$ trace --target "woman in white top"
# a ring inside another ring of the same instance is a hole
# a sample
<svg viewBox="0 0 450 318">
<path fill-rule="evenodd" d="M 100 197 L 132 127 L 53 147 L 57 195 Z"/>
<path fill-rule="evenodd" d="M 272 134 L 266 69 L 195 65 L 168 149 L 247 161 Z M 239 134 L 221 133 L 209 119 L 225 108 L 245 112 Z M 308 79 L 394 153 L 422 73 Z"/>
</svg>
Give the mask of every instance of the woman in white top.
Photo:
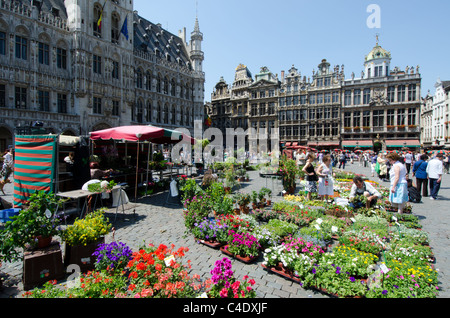
<svg viewBox="0 0 450 318">
<path fill-rule="evenodd" d="M 331 156 L 327 155 L 323 157 L 322 162 L 317 171 L 317 175 L 319 176 L 318 191 L 318 195 L 323 199 L 328 201 L 328 197 L 334 195 L 333 182 L 332 178 L 333 174 L 331 164 Z"/>
<path fill-rule="evenodd" d="M 398 206 L 398 213 L 402 214 L 406 204 L 409 200 L 407 183 L 406 175 L 407 177 L 407 172 L 406 168 L 404 164 L 400 162 L 401 158 L 399 154 L 395 153 L 390 153 L 385 157 L 388 159 L 392 166 L 389 173 L 391 186 L 390 187 L 390 194 L 389 199 L 392 204 Z"/>
</svg>

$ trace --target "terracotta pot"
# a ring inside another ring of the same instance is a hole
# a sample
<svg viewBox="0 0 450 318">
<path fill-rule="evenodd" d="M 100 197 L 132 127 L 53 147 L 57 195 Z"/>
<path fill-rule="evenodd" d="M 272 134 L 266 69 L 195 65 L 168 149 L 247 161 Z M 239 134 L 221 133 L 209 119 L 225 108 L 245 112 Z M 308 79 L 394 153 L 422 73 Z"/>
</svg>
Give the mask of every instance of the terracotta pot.
<svg viewBox="0 0 450 318">
<path fill-rule="evenodd" d="M 47 247 L 51 244 L 52 240 L 52 236 L 48 237 L 44 237 L 40 235 L 38 236 L 37 237 L 37 248 L 40 249 Z"/>
</svg>

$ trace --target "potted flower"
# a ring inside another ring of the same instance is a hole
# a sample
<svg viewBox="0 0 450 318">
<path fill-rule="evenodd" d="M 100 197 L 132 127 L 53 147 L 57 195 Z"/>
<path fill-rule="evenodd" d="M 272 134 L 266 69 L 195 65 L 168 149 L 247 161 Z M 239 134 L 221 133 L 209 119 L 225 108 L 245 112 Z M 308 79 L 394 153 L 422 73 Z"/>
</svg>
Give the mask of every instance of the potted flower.
<svg viewBox="0 0 450 318">
<path fill-rule="evenodd" d="M 289 159 L 288 160 L 287 156 L 283 156 L 281 161 L 280 162 L 279 174 L 280 173 L 282 177 L 284 192 L 285 190 L 287 194 L 292 194 L 295 192 L 296 184 L 296 178 L 298 174 L 298 168 L 295 160 Z"/>
<path fill-rule="evenodd" d="M 234 195 L 234 198 L 239 207 L 241 212 L 247 213 L 249 212 L 249 208 L 247 205 L 250 203 L 251 197 L 249 194 L 239 192 Z"/>
<path fill-rule="evenodd" d="M 105 209 L 100 209 L 88 214 L 84 219 L 77 219 L 73 224 L 68 226 L 65 230 L 61 232 L 61 237 L 65 244 L 65 251 L 64 262 L 66 266 L 69 264 L 75 264 L 79 265 L 82 271 L 85 271 L 94 269 L 95 256 L 92 255 L 98 247 L 98 245 L 104 243 L 104 237 L 110 232 L 111 228 L 108 218 L 104 217 Z"/>
<path fill-rule="evenodd" d="M 96 271 L 105 271 L 113 273 L 120 273 L 124 270 L 128 263 L 132 258 L 133 250 L 124 243 L 115 241 L 107 244 L 100 244 L 92 255 L 96 257 L 95 266 Z"/>
<path fill-rule="evenodd" d="M 11 217 L 12 221 L 8 221 L 0 232 L 0 257 L 5 261 L 10 261 L 19 260 L 21 255 L 16 248 L 43 248 L 50 245 L 53 236 L 59 235 L 59 226 L 61 222 L 60 218 L 56 214 L 57 207 L 64 201 L 57 198 L 54 194 L 39 191 L 32 194 L 29 198 L 28 207 L 22 210 L 18 215 Z"/>
<path fill-rule="evenodd" d="M 241 231 L 229 230 L 228 234 L 229 236 L 228 240 L 228 244 L 220 248 L 222 252 L 239 260 L 245 263 L 250 263 L 255 260 L 258 256 L 261 248 L 260 244 L 255 236 L 245 231 Z"/>
<path fill-rule="evenodd" d="M 234 273 L 232 270 L 232 265 L 230 260 L 226 257 L 221 260 L 216 261 L 214 269 L 210 270 L 212 284 L 211 288 L 207 291 L 207 295 L 212 298 L 256 298 L 256 293 L 252 287 L 255 283 L 254 279 L 250 279 L 246 274 L 241 282 L 234 277 Z"/>
<path fill-rule="evenodd" d="M 215 220 L 205 219 L 201 222 L 195 223 L 192 232 L 196 240 L 210 247 L 217 248 L 225 244 L 227 240 L 228 236 L 228 225 L 217 221 Z"/>
</svg>

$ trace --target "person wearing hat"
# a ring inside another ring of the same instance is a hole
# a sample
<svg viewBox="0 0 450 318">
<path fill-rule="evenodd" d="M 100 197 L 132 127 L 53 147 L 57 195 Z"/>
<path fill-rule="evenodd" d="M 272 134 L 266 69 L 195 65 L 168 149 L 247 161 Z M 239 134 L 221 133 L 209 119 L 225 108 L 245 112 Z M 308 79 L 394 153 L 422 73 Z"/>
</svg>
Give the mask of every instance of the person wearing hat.
<svg viewBox="0 0 450 318">
<path fill-rule="evenodd" d="M 437 153 L 435 158 L 432 159 L 428 162 L 427 171 L 429 181 L 430 193 L 430 200 L 436 200 L 440 189 L 442 179 L 443 171 L 443 154 L 441 153 Z"/>
</svg>

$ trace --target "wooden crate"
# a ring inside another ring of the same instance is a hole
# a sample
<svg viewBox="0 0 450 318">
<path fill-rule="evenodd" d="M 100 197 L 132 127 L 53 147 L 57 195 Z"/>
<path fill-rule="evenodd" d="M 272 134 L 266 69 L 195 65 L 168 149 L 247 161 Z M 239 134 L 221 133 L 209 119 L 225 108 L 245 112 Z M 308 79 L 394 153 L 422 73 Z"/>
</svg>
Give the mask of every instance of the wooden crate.
<svg viewBox="0 0 450 318">
<path fill-rule="evenodd" d="M 23 286 L 24 290 L 29 290 L 42 285 L 46 282 L 52 280 L 59 280 L 65 277 L 63 266 L 62 254 L 60 246 L 58 242 L 53 242 L 50 246 L 42 249 L 38 249 L 24 252 L 23 267 Z"/>
</svg>

